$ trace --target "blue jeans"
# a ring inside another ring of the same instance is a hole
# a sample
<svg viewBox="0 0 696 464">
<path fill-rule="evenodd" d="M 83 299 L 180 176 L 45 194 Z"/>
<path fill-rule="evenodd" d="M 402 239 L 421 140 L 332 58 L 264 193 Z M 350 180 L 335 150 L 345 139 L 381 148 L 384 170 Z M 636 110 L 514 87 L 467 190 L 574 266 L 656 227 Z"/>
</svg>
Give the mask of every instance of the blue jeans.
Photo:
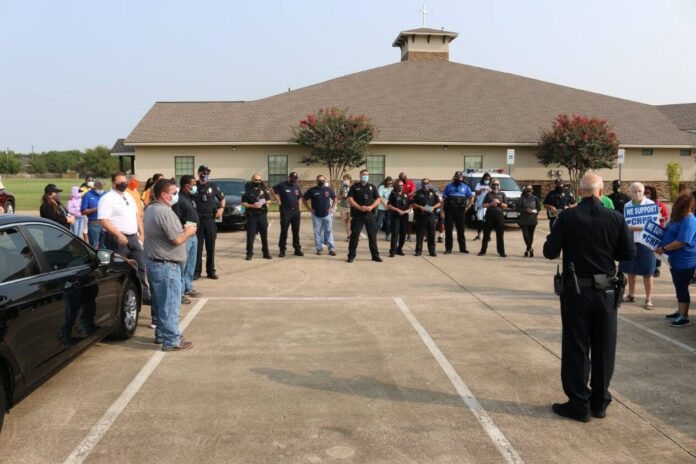
<svg viewBox="0 0 696 464">
<path fill-rule="evenodd" d="M 333 219 L 333 215 L 330 214 L 325 217 L 318 217 L 312 213 L 312 220 L 314 233 L 315 249 L 321 252 L 325 243 L 330 251 L 335 250 L 332 227 Z"/>
<path fill-rule="evenodd" d="M 198 240 L 196 234 L 186 241 L 186 245 L 187 257 L 186 262 L 180 263 L 181 273 L 182 273 L 181 284 L 182 295 L 193 290 L 193 278 L 195 270 L 197 256 Z"/>
<path fill-rule="evenodd" d="M 388 235 L 391 230 L 391 218 L 388 210 L 383 210 L 377 209 L 377 225 L 378 231 L 385 231 Z"/>
<path fill-rule="evenodd" d="M 71 224 L 70 228 L 72 233 L 81 239 L 83 236 L 82 232 L 83 228 L 83 219 L 85 220 L 87 219 L 80 216 L 79 217 L 75 217 L 75 221 Z"/>
<path fill-rule="evenodd" d="M 147 275 L 150 286 L 152 314 L 157 321 L 155 332 L 155 338 L 162 340 L 164 348 L 180 345 L 179 317 L 181 298 L 181 271 L 179 263 L 169 262 L 158 262 L 148 258 L 146 262 Z"/>
<path fill-rule="evenodd" d="M 88 232 L 89 242 L 92 247 L 96 249 L 104 249 L 105 232 L 102 226 L 98 222 L 94 221 L 89 221 L 88 226 Z"/>
</svg>

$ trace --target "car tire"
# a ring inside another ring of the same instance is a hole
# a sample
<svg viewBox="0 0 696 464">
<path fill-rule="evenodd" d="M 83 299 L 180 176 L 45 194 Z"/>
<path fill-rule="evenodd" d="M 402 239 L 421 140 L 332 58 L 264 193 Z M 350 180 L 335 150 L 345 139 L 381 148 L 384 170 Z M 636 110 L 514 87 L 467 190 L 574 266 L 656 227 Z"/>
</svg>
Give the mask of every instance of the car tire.
<svg viewBox="0 0 696 464">
<path fill-rule="evenodd" d="M 7 408 L 9 402 L 7 396 L 8 392 L 5 391 L 5 386 L 4 379 L 2 374 L 0 374 L 0 433 L 3 427 L 4 418 Z"/>
<path fill-rule="evenodd" d="M 119 305 L 117 327 L 113 334 L 113 337 L 120 340 L 127 340 L 133 336 L 137 327 L 138 317 L 141 303 L 139 294 L 136 286 L 132 279 L 128 278 L 124 285 Z"/>
<path fill-rule="evenodd" d="M 5 206 L 5 214 L 14 214 L 15 210 L 14 205 L 11 201 L 8 201 Z"/>
</svg>

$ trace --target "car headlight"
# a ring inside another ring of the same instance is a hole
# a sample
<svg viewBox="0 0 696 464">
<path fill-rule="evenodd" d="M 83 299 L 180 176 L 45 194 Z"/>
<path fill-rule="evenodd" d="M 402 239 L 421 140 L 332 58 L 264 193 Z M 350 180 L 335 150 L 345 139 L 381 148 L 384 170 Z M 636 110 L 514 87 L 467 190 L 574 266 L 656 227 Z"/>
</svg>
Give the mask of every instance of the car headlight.
<svg viewBox="0 0 696 464">
<path fill-rule="evenodd" d="M 235 205 L 233 209 L 235 213 L 236 212 L 242 212 L 242 208 L 241 205 Z"/>
</svg>

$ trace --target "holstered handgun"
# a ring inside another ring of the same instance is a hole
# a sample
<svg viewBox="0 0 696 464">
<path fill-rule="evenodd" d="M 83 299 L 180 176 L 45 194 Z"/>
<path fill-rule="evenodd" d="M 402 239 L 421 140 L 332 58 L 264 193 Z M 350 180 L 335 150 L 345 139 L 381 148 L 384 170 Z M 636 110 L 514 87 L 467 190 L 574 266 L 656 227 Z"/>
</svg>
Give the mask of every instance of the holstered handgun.
<svg viewBox="0 0 696 464">
<path fill-rule="evenodd" d="M 627 281 L 625 275 L 621 272 L 617 272 L 616 276 L 612 278 L 615 287 L 614 304 L 615 309 L 618 309 L 621 305 L 623 298 Z"/>
<path fill-rule="evenodd" d="M 554 291 L 557 295 L 561 296 L 564 290 L 564 280 L 562 275 L 560 272 L 560 266 L 557 265 L 557 272 L 554 276 Z"/>
</svg>

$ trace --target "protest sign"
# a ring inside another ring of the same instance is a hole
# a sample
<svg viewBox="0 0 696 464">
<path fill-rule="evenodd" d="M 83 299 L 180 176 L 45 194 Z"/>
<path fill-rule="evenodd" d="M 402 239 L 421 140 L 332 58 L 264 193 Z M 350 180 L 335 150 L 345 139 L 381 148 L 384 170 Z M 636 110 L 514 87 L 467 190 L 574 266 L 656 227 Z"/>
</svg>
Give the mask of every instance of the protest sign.
<svg viewBox="0 0 696 464">
<path fill-rule="evenodd" d="M 624 208 L 624 216 L 629 227 L 643 226 L 651 220 L 658 222 L 659 220 L 659 208 L 657 204 L 634 205 L 631 203 L 627 203 Z"/>
<path fill-rule="evenodd" d="M 660 246 L 664 232 L 664 228 L 660 227 L 659 223 L 652 219 L 650 219 L 645 225 L 639 242 L 654 251 L 656 248 Z"/>
</svg>

